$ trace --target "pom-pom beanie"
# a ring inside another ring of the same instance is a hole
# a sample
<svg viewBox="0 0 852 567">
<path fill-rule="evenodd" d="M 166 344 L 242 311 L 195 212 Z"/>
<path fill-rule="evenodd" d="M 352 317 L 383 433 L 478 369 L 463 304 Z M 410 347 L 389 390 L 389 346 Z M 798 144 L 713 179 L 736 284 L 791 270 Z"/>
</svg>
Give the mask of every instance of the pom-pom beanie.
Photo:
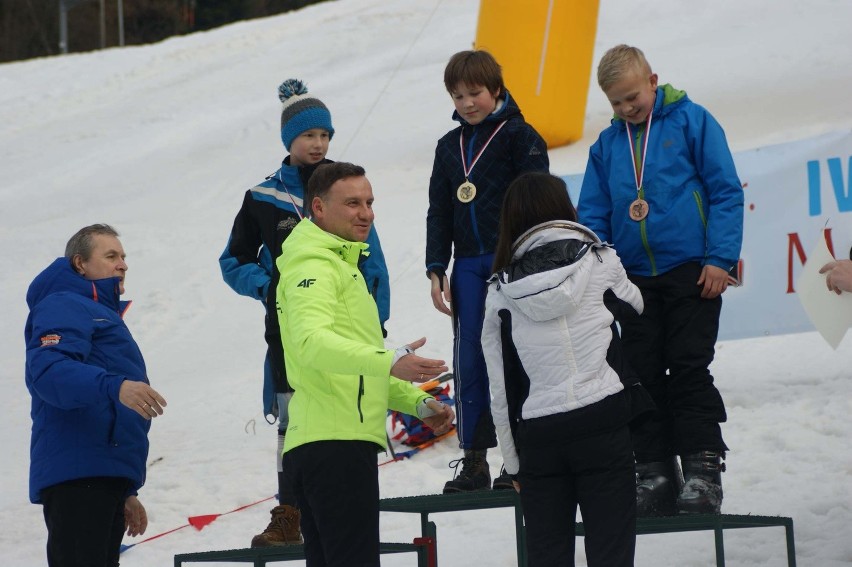
<svg viewBox="0 0 852 567">
<path fill-rule="evenodd" d="M 303 132 L 315 128 L 320 128 L 329 132 L 329 139 L 333 138 L 334 131 L 329 110 L 320 100 L 308 94 L 307 86 L 301 81 L 296 79 L 286 79 L 278 88 L 279 98 L 283 104 L 281 119 L 281 139 L 288 152 L 294 139 Z"/>
</svg>

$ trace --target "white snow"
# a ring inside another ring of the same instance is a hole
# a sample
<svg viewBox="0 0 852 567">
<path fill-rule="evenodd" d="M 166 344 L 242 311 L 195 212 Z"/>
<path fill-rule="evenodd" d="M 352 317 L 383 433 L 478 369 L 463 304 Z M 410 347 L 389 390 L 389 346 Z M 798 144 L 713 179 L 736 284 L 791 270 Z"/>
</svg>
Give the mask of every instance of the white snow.
<svg viewBox="0 0 852 567">
<path fill-rule="evenodd" d="M 223 283 L 216 263 L 245 190 L 276 169 L 285 154 L 279 138 L 278 84 L 287 77 L 301 78 L 331 108 L 336 132 L 328 157 L 364 164 L 376 193 L 377 223 L 391 272 L 393 296 L 389 339 L 394 346 L 427 335 L 426 353 L 451 359 L 450 321 L 431 307 L 423 263 L 428 181 L 436 139 L 454 126 L 441 74 L 448 57 L 473 43 L 478 7 L 476 0 L 340 0 L 272 18 L 241 23 L 156 44 L 0 65 L 0 206 L 2 326 L 0 330 L 0 564 L 21 567 L 43 565 L 46 534 L 40 508 L 27 502 L 30 399 L 23 382 L 25 293 L 30 280 L 64 249 L 65 240 L 79 227 L 105 221 L 119 228 L 130 266 L 127 297 L 135 300 L 127 320 L 147 359 L 152 383 L 169 401 L 167 412 L 153 423 L 148 483 L 139 494 L 151 518 L 147 534 L 130 543 L 185 525 L 189 516 L 227 512 L 275 494 L 275 430 L 261 415 L 262 305 L 237 295 Z M 703 2 L 601 0 L 595 63 L 607 47 L 624 42 L 641 46 L 663 81 L 683 89 L 720 119 L 735 152 L 852 127 L 848 101 L 852 89 L 851 4 L 844 0 L 722 0 Z M 815 333 L 719 343 L 713 371 L 730 413 L 724 432 L 730 448 L 723 512 L 793 517 L 799 566 L 834 567 L 852 564 L 852 450 L 852 337 L 834 351 Z M 441 565 L 515 565 L 514 527 L 510 510 L 436 514 Z M 121 558 L 123 567 L 169 565 L 175 553 L 243 547 L 266 525 L 271 501 L 217 519 L 201 531 L 188 527 L 129 549 Z M 446 464 L 460 452 L 447 440 L 409 460 L 380 467 L 382 496 L 437 493 L 451 474 Z M 638 566 L 702 566 L 714 564 L 711 532 L 639 537 L 636 558 Z M 729 531 L 725 538 L 728 566 L 786 565 L 783 529 Z M 551 152 L 552 171 L 559 174 L 582 172 L 589 145 L 611 116 L 607 102 L 592 80 L 583 140 Z M 382 514 L 382 539 L 408 542 L 420 532 L 415 515 Z M 385 556 L 383 565 L 411 565 L 412 555 Z M 496 474 L 501 461 L 494 450 L 490 465 Z M 586 564 L 579 539 L 578 565 Z"/>
</svg>

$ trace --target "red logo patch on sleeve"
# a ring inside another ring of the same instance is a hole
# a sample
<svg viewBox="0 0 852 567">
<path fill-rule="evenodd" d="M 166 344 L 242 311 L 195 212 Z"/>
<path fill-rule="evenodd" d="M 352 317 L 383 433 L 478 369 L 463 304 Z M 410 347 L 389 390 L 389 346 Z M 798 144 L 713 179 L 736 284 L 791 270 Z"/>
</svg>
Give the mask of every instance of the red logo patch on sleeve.
<svg viewBox="0 0 852 567">
<path fill-rule="evenodd" d="M 51 346 L 56 345 L 61 341 L 61 336 L 57 334 L 48 334 L 40 338 L 41 345 L 42 347 L 47 346 Z"/>
</svg>

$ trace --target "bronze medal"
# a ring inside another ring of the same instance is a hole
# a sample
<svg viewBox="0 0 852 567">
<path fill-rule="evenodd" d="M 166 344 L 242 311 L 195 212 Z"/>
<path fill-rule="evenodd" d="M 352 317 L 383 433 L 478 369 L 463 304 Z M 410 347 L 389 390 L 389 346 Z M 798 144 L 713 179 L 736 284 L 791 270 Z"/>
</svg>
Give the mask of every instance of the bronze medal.
<svg viewBox="0 0 852 567">
<path fill-rule="evenodd" d="M 631 161 L 633 169 L 635 185 L 637 192 L 637 199 L 630 204 L 628 211 L 629 217 L 634 221 L 639 222 L 645 219 L 649 213 L 649 206 L 648 202 L 644 200 L 644 188 L 643 183 L 647 153 L 653 114 L 653 111 L 649 113 L 647 120 L 647 127 L 645 131 L 645 138 L 641 153 L 641 164 L 637 155 L 641 128 L 637 134 L 636 147 L 634 150 L 633 139 L 629 123 L 626 123 L 625 128 L 628 143 L 628 147 L 631 153 Z"/>
<path fill-rule="evenodd" d="M 629 215 L 632 220 L 639 222 L 646 218 L 649 212 L 649 206 L 647 202 L 640 198 L 635 200 L 630 204 L 629 211 Z"/>
<path fill-rule="evenodd" d="M 476 186 L 467 180 L 458 187 L 457 193 L 457 197 L 461 203 L 468 203 L 474 199 L 476 195 Z"/>
</svg>

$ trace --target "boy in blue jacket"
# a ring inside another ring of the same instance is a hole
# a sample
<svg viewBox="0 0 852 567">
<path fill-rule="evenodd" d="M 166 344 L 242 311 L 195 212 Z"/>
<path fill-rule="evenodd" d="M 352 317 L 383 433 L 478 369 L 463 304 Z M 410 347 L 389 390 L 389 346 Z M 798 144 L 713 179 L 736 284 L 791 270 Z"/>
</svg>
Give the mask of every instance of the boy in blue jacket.
<svg viewBox="0 0 852 567">
<path fill-rule="evenodd" d="M 719 424 L 727 420 L 724 404 L 708 368 L 714 357 L 722 299 L 729 282 L 728 272 L 738 261 L 743 231 L 743 192 L 723 130 L 709 112 L 669 85 L 661 85 L 640 49 L 620 44 L 606 52 L 598 66 L 598 81 L 616 115 L 591 148 L 578 206 L 579 220 L 614 245 L 632 281 L 641 289 L 646 309 L 641 316 L 621 318 L 624 352 L 657 404 L 657 412 L 634 431 L 634 451 L 638 472 L 637 503 L 639 515 L 668 515 L 678 513 L 719 513 L 722 499 L 721 474 L 726 449 Z M 680 455 L 684 475 L 681 480 L 675 455 Z"/>
<path fill-rule="evenodd" d="M 504 85 L 500 66 L 489 52 L 478 50 L 459 52 L 452 56 L 445 69 L 444 83 L 456 106 L 452 118 L 461 124 L 438 140 L 430 182 L 427 221 L 426 270 L 431 282 L 431 296 L 435 309 L 452 317 L 454 330 L 454 380 L 459 444 L 464 451 L 461 472 L 445 484 L 444 493 L 491 488 L 491 477 L 486 458 L 487 449 L 498 445 L 490 408 L 489 381 L 481 346 L 481 337 L 486 297 L 498 232 L 500 211 L 506 188 L 519 174 L 529 171 L 549 171 L 546 143 L 524 119 L 519 108 Z M 512 489 L 512 482 L 508 475 L 502 473 L 494 482 L 494 488 Z M 454 263 L 450 281 L 446 275 L 452 254 Z"/>
<path fill-rule="evenodd" d="M 263 405 L 265 415 L 279 418 L 277 454 L 279 505 L 272 510 L 272 519 L 266 530 L 252 539 L 252 547 L 300 543 L 299 515 L 291 489 L 284 479 L 281 457 L 288 420 L 287 406 L 293 390 L 287 382 L 281 338 L 275 302 L 275 292 L 279 278 L 275 260 L 281 253 L 282 244 L 306 213 L 303 201 L 307 182 L 318 166 L 332 162 L 326 158 L 329 143 L 334 134 L 330 112 L 320 100 L 308 94 L 307 86 L 297 79 L 288 79 L 279 86 L 278 95 L 283 105 L 281 116 L 281 140 L 289 153 L 278 170 L 245 193 L 242 206 L 235 219 L 228 243 L 219 260 L 224 281 L 239 294 L 263 301 L 266 307 L 265 336 L 268 347 L 264 367 Z M 372 228 L 368 238 L 369 256 L 365 256 L 359 265 L 369 290 L 376 301 L 383 330 L 390 313 L 390 293 L 388 272 L 376 230 Z"/>
</svg>

